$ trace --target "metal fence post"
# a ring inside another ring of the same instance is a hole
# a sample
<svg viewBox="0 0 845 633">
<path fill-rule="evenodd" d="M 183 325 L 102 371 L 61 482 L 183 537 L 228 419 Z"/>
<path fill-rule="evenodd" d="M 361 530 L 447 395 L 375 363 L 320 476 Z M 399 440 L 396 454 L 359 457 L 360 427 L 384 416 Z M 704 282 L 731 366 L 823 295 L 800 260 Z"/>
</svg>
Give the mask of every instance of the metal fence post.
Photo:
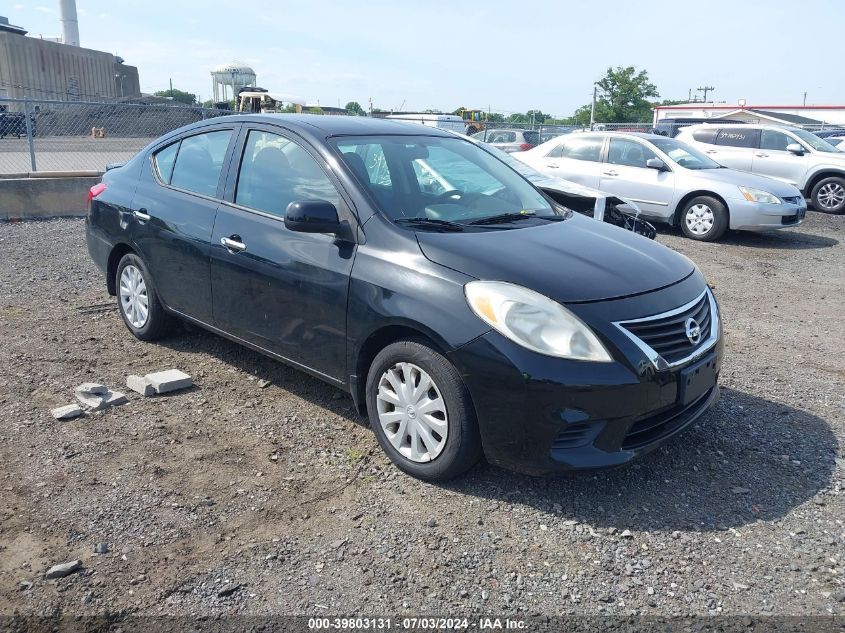
<svg viewBox="0 0 845 633">
<path fill-rule="evenodd" d="M 32 172 L 37 171 L 34 143 L 34 132 L 31 117 L 31 107 L 29 99 L 24 99 L 24 105 L 25 121 Z"/>
</svg>

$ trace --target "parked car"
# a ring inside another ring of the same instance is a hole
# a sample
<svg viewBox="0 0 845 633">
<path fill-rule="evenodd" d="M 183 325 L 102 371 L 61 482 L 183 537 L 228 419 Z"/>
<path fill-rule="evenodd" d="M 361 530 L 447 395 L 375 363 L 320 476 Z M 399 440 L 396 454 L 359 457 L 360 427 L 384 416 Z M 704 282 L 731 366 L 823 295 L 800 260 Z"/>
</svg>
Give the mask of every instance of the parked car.
<svg viewBox="0 0 845 633">
<path fill-rule="evenodd" d="M 0 139 L 10 136 L 14 136 L 20 138 L 27 135 L 26 115 L 21 112 L 9 112 L 4 110 L 0 110 Z M 33 115 L 30 115 L 30 126 L 33 136 L 36 134 L 35 119 Z M 5 108 L 5 105 L 0 107 Z"/>
<path fill-rule="evenodd" d="M 554 200 L 567 208 L 597 220 L 609 223 L 634 232 L 650 239 L 656 239 L 656 230 L 650 223 L 639 217 L 641 212 L 638 206 L 631 200 L 596 190 L 559 178 L 544 174 L 525 163 L 502 151 L 485 143 L 478 143 L 507 164 Z"/>
<path fill-rule="evenodd" d="M 700 149 L 713 159 L 727 167 L 776 178 L 794 185 L 808 197 L 817 210 L 839 214 L 845 212 L 845 153 L 814 134 L 798 128 L 766 125 L 746 125 L 741 127 L 714 125 L 685 128 L 679 135 L 678 139 Z"/>
<path fill-rule="evenodd" d="M 158 138 L 123 166 L 109 170 L 89 193 L 87 246 L 130 333 L 145 342 L 163 336 L 177 317 L 294 366 L 350 393 L 359 411 L 366 414 L 381 446 L 399 468 L 422 479 L 439 480 L 460 475 L 485 455 L 491 463 L 531 473 L 622 465 L 651 450 L 701 417 L 717 399 L 723 344 L 719 308 L 699 269 L 687 258 L 651 240 L 563 209 L 504 163 L 474 143 L 441 130 L 370 118 L 296 115 L 234 115 L 195 123 Z M 456 188 L 440 193 L 427 191 L 423 160 Z"/>
<path fill-rule="evenodd" d="M 672 137 L 676 137 L 680 130 L 693 125 L 704 123 L 710 123 L 713 119 L 703 118 L 685 118 L 666 118 L 658 120 L 652 129 L 655 134 Z M 741 125 L 744 121 L 726 119 L 719 122 L 723 124 Z"/>
<path fill-rule="evenodd" d="M 841 151 L 845 151 L 845 135 L 839 136 L 827 137 L 825 140 L 832 145 Z"/>
<path fill-rule="evenodd" d="M 526 151 L 531 149 L 540 144 L 540 140 L 539 131 L 534 130 L 487 129 L 471 135 L 473 139 L 485 142 L 506 152 L 510 153 Z"/>
<path fill-rule="evenodd" d="M 516 157 L 545 173 L 632 199 L 648 219 L 680 226 L 686 236 L 695 240 L 712 241 L 719 239 L 727 229 L 761 230 L 794 226 L 801 223 L 806 213 L 806 203 L 797 188 L 780 181 L 724 168 L 700 152 L 674 139 L 652 134 L 603 132 L 582 134 L 553 140 Z"/>
<path fill-rule="evenodd" d="M 811 132 L 820 138 L 825 139 L 832 137 L 836 137 L 845 136 L 845 129 L 829 129 L 825 130 L 820 130 Z"/>
</svg>

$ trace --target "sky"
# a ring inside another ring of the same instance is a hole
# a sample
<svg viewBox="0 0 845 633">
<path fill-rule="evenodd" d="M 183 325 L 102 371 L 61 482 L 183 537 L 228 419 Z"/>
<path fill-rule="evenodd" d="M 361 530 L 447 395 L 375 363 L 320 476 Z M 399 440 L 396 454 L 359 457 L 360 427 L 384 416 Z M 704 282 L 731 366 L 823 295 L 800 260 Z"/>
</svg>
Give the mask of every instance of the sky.
<svg viewBox="0 0 845 633">
<path fill-rule="evenodd" d="M 835 26 L 845 22 L 845 0 L 628 0 L 535 0 L 527 5 L 512 1 L 308 0 L 251 0 L 244 2 L 216 2 L 208 0 L 77 0 L 81 46 L 116 53 L 139 70 L 142 93 L 173 87 L 197 94 L 201 100 L 212 98 L 211 68 L 238 59 L 257 72 L 257 84 L 271 91 L 299 95 L 309 102 L 334 107 L 352 101 L 385 109 L 452 111 L 461 106 L 511 113 L 534 109 L 564 117 L 591 100 L 592 86 L 610 66 L 633 66 L 646 71 L 664 99 L 687 99 L 690 89 L 713 85 L 712 99 L 732 105 L 745 98 L 749 105 L 795 105 L 806 99 L 808 105 L 845 104 L 845 82 L 842 78 L 845 40 Z M 0 3 L 0 13 L 34 35 L 55 36 L 61 33 L 57 0 L 12 1 Z"/>
</svg>

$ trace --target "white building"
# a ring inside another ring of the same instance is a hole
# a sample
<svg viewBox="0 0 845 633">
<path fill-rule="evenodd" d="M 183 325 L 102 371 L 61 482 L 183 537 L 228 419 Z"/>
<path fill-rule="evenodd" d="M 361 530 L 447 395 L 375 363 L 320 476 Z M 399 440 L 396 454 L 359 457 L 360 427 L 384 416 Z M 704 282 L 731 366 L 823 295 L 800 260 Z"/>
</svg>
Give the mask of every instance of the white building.
<svg viewBox="0 0 845 633">
<path fill-rule="evenodd" d="M 751 123 L 768 123 L 780 125 L 796 125 L 817 127 L 845 125 L 845 105 L 821 106 L 817 105 L 797 106 L 775 105 L 749 105 L 741 101 L 738 105 L 703 103 L 690 103 L 668 106 L 659 106 L 654 108 L 654 126 L 662 119 L 674 119 L 713 120 L 726 119 Z"/>
</svg>

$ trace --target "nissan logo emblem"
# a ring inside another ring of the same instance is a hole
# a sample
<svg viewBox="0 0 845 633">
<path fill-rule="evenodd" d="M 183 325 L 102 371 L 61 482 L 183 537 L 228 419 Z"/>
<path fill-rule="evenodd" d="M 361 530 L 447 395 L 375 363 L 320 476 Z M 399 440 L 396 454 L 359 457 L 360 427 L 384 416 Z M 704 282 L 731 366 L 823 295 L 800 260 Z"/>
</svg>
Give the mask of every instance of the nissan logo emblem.
<svg viewBox="0 0 845 633">
<path fill-rule="evenodd" d="M 701 328 L 697 321 L 692 318 L 687 318 L 685 324 L 685 334 L 692 345 L 695 345 L 699 343 L 701 339 Z"/>
</svg>

